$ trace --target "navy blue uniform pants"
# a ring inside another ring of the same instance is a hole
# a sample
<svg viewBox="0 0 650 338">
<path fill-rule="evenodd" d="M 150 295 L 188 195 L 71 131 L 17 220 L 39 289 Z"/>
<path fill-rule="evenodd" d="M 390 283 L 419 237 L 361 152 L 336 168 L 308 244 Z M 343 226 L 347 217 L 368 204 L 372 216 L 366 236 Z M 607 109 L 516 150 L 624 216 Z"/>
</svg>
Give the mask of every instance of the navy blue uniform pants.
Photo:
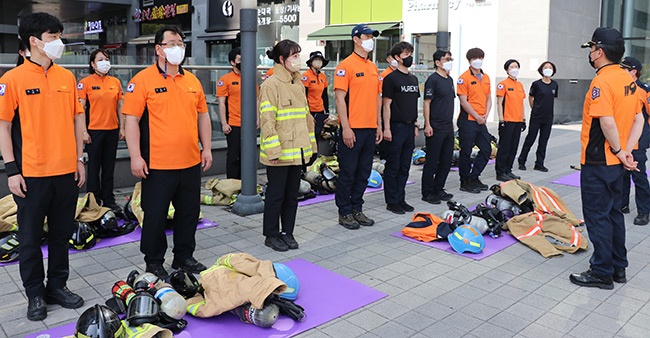
<svg viewBox="0 0 650 338">
<path fill-rule="evenodd" d="M 523 122 L 505 122 L 499 126 L 499 130 L 498 151 L 497 151 L 495 167 L 497 175 L 504 174 L 512 172 L 512 168 L 518 147 Z"/>
<path fill-rule="evenodd" d="M 347 215 L 352 213 L 352 210 L 362 211 L 363 197 L 371 171 L 375 147 L 376 129 L 372 128 L 364 128 L 360 129 L 352 129 L 355 135 L 356 141 L 351 149 L 343 143 L 342 131 L 340 131 L 338 143 L 338 151 L 339 173 L 336 186 L 335 195 L 335 200 L 340 215 Z"/>
<path fill-rule="evenodd" d="M 521 165 L 525 165 L 529 153 L 539 132 L 539 137 L 536 155 L 535 166 L 544 166 L 544 163 L 546 154 L 546 150 L 552 127 L 552 124 L 548 123 L 541 124 L 531 119 L 528 129 L 528 133 L 525 139 L 517 162 Z"/>
<path fill-rule="evenodd" d="M 150 264 L 162 264 L 167 247 L 167 239 L 165 233 L 169 205 L 171 201 L 175 209 L 173 221 L 173 251 L 175 260 L 181 261 L 192 257 L 195 249 L 195 235 L 200 213 L 200 203 L 201 173 L 200 164 L 185 169 L 169 170 L 162 170 L 150 169 L 147 178 L 142 180 L 142 186 L 141 205 L 144 212 L 140 250 L 145 256 L 145 263 Z"/>
<path fill-rule="evenodd" d="M 405 201 L 405 186 L 408 179 L 414 147 L 415 127 L 414 123 L 401 123 L 391 122 L 391 128 L 392 140 L 386 143 L 386 158 L 385 169 L 383 177 L 385 200 L 387 204 L 398 204 Z"/>
<path fill-rule="evenodd" d="M 478 179 L 488 162 L 491 152 L 490 136 L 486 124 L 480 125 L 476 121 L 462 120 L 457 120 L 460 147 L 459 162 L 459 173 L 461 181 L 472 180 Z M 479 152 L 475 158 L 472 166 L 471 155 L 474 145 L 478 146 Z"/>
<path fill-rule="evenodd" d="M 302 170 L 300 165 L 292 165 L 288 166 L 266 166 L 268 184 L 266 188 L 263 221 L 263 235 L 267 237 L 276 237 L 280 235 L 280 221 L 282 224 L 282 232 L 289 234 L 293 234 L 298 204 L 298 193 Z"/>
<path fill-rule="evenodd" d="M 119 133 L 119 128 L 112 130 L 87 130 L 93 142 L 84 146 L 88 154 L 88 159 L 87 188 L 88 192 L 92 192 L 98 201 L 102 202 L 104 206 L 115 204 L 115 199 L 113 191 L 114 183 L 114 172 Z"/>
<path fill-rule="evenodd" d="M 69 275 L 69 262 L 68 255 L 69 241 L 72 235 L 75 212 L 79 190 L 73 174 L 67 174 L 58 176 L 33 178 L 25 177 L 27 191 L 24 198 L 13 196 L 18 208 L 17 212 L 19 247 L 20 274 L 27 297 L 31 298 L 44 295 L 44 285 L 45 273 L 41 248 L 43 234 L 44 220 L 47 215 L 48 227 L 48 267 L 47 271 L 48 287 L 56 289 L 66 286 Z"/>
<path fill-rule="evenodd" d="M 226 165 L 226 174 L 227 178 L 232 179 L 241 179 L 241 127 L 231 126 L 231 132 L 226 135 L 227 144 Z"/>
<path fill-rule="evenodd" d="M 430 195 L 435 195 L 439 193 L 443 190 L 451 167 L 454 145 L 454 133 L 452 129 L 451 131 L 435 131 L 431 137 L 426 137 L 426 161 L 424 165 L 422 176 L 422 197 L 426 197 Z"/>
<path fill-rule="evenodd" d="M 626 171 L 623 180 L 623 199 L 622 206 L 629 206 L 630 182 L 630 177 L 635 185 L 635 200 L 638 214 L 650 214 L 650 186 L 646 171 L 647 154 L 645 149 L 640 150 L 633 150 L 632 153 L 634 160 L 638 162 L 637 166 L 640 171 Z"/>
<path fill-rule="evenodd" d="M 626 232 L 624 216 L 621 211 L 622 203 L 622 188 L 625 171 L 622 165 L 607 166 L 603 165 L 582 165 L 580 182 L 583 213 L 589 236 L 593 246 L 593 254 L 590 260 L 590 267 L 597 276 L 611 276 L 615 269 L 628 267 L 628 262 L 626 257 L 625 236 Z"/>
</svg>

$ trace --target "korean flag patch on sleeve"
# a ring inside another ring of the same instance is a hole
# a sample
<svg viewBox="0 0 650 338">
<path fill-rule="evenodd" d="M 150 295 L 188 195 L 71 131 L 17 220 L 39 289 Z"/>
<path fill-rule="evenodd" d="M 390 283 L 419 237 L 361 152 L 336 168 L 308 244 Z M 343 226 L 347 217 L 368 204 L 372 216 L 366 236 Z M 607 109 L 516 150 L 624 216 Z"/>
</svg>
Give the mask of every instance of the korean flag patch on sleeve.
<svg viewBox="0 0 650 338">
<path fill-rule="evenodd" d="M 79 82 L 77 86 L 78 91 L 79 90 L 82 90 L 84 85 L 82 84 L 84 83 Z"/>
<path fill-rule="evenodd" d="M 502 84 L 498 84 L 497 88 L 500 90 L 504 88 L 504 85 Z"/>
<path fill-rule="evenodd" d="M 459 84 L 463 84 L 464 82 L 465 81 L 461 78 L 459 78 L 457 82 Z"/>
<path fill-rule="evenodd" d="M 222 81 L 218 81 L 217 85 L 218 87 L 222 87 L 224 84 L 224 82 Z"/>
<path fill-rule="evenodd" d="M 6 91 L 6 84 L 0 84 L 0 96 L 4 96 Z"/>
<path fill-rule="evenodd" d="M 338 69 L 336 73 L 336 76 L 344 77 L 346 75 L 346 71 L 343 69 Z"/>
<path fill-rule="evenodd" d="M 594 100 L 600 96 L 600 89 L 596 87 L 595 86 L 592 90 L 591 94 L 592 100 Z"/>
<path fill-rule="evenodd" d="M 135 83 L 129 83 L 126 90 L 127 92 L 132 93 L 135 87 Z"/>
<path fill-rule="evenodd" d="M 303 76 L 301 79 L 303 80 L 301 81 L 307 81 L 308 77 L 307 79 L 307 76 Z"/>
</svg>

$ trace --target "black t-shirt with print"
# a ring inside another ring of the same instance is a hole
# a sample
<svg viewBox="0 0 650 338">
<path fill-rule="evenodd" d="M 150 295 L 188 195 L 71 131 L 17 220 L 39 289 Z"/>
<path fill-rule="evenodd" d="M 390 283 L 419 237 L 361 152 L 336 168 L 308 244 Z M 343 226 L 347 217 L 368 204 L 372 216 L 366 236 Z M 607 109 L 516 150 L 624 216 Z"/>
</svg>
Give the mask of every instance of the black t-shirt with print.
<svg viewBox="0 0 650 338">
<path fill-rule="evenodd" d="M 558 97 L 558 83 L 552 79 L 550 84 L 545 83 L 540 79 L 532 83 L 529 94 L 534 100 L 530 119 L 543 124 L 550 124 L 553 122 L 554 110 L 554 99 Z"/>
<path fill-rule="evenodd" d="M 412 74 L 406 74 L 396 70 L 391 73 L 383 80 L 382 93 L 382 97 L 392 99 L 391 106 L 391 122 L 410 123 L 417 121 L 418 107 L 418 99 L 420 96 L 418 80 L 416 76 Z"/>
<path fill-rule="evenodd" d="M 454 82 L 451 76 L 445 78 L 436 72 L 429 76 L 425 83 L 424 92 L 424 100 L 431 100 L 430 105 L 430 112 L 429 121 L 434 131 L 453 131 L 454 100 L 456 96 L 454 86 Z"/>
</svg>

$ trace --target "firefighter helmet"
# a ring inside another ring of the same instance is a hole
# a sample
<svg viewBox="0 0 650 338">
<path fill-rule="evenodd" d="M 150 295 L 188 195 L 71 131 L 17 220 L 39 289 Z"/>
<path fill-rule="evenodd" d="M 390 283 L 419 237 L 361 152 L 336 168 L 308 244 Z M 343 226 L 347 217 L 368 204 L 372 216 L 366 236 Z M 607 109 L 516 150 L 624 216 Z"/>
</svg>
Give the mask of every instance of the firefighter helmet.
<svg viewBox="0 0 650 338">
<path fill-rule="evenodd" d="M 83 222 L 75 221 L 72 236 L 70 240 L 69 239 L 70 248 L 77 250 L 84 250 L 92 248 L 96 243 L 96 238 L 93 230 L 87 223 Z"/>
<path fill-rule="evenodd" d="M 195 276 L 191 273 L 181 269 L 178 269 L 169 274 L 166 280 L 172 287 L 175 290 L 186 299 L 193 297 L 198 292 L 202 289 L 202 288 Z"/>
<path fill-rule="evenodd" d="M 19 243 L 18 238 L 16 233 L 5 233 L 0 235 L 0 262 L 4 263 L 13 261 L 19 258 Z"/>
<path fill-rule="evenodd" d="M 382 185 L 383 181 L 382 177 L 375 169 L 371 170 L 370 177 L 369 175 L 367 186 L 373 188 L 380 188 Z"/>
<path fill-rule="evenodd" d="M 280 263 L 273 263 L 274 270 L 277 278 L 287 285 L 287 289 L 279 296 L 282 298 L 293 300 L 297 298 L 300 288 L 300 284 L 298 279 L 295 273 L 289 267 L 284 264 Z"/>
<path fill-rule="evenodd" d="M 484 249 L 485 245 L 484 239 L 482 235 L 475 227 L 471 225 L 466 224 L 460 226 L 452 233 L 448 236 L 448 240 L 450 244 L 455 251 L 459 253 L 469 252 L 474 253 L 480 253 Z"/>
<path fill-rule="evenodd" d="M 148 323 L 154 324 L 158 321 L 160 308 L 154 296 L 147 292 L 138 292 L 135 297 L 132 298 L 128 306 L 126 319 L 129 325 L 133 327 Z"/>
<path fill-rule="evenodd" d="M 81 337 L 96 338 L 119 338 L 124 337 L 124 330 L 120 319 L 117 313 L 116 313 L 107 306 L 97 304 L 87 309 L 82 313 L 77 322 L 76 325 L 74 337 L 81 338 Z"/>
</svg>

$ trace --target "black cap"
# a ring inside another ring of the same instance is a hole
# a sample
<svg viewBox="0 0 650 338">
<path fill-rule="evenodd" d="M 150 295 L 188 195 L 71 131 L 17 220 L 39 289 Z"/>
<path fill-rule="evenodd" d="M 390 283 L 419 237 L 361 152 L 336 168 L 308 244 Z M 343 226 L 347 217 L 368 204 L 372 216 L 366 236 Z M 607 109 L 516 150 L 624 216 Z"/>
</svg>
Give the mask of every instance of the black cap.
<svg viewBox="0 0 650 338">
<path fill-rule="evenodd" d="M 322 64 L 323 69 L 329 62 L 329 60 L 324 57 L 321 51 L 315 51 L 310 53 L 309 58 L 306 62 L 307 66 L 311 67 L 311 63 L 313 59 L 317 58 L 321 58 L 323 61 L 323 66 Z"/>
<path fill-rule="evenodd" d="M 375 37 L 379 36 L 379 31 L 371 29 L 367 24 L 358 24 L 352 29 L 351 34 L 352 37 L 357 36 L 359 36 L 363 34 L 371 34 Z"/>
<path fill-rule="evenodd" d="M 622 60 L 621 65 L 622 68 L 630 69 L 634 69 L 638 71 L 642 71 L 642 66 L 641 62 L 637 59 L 633 57 L 627 56 Z"/>
<path fill-rule="evenodd" d="M 623 45 L 624 41 L 622 35 L 617 29 L 608 27 L 597 27 L 592 36 L 591 40 L 581 45 L 581 48 L 589 48 L 594 45 Z"/>
</svg>

